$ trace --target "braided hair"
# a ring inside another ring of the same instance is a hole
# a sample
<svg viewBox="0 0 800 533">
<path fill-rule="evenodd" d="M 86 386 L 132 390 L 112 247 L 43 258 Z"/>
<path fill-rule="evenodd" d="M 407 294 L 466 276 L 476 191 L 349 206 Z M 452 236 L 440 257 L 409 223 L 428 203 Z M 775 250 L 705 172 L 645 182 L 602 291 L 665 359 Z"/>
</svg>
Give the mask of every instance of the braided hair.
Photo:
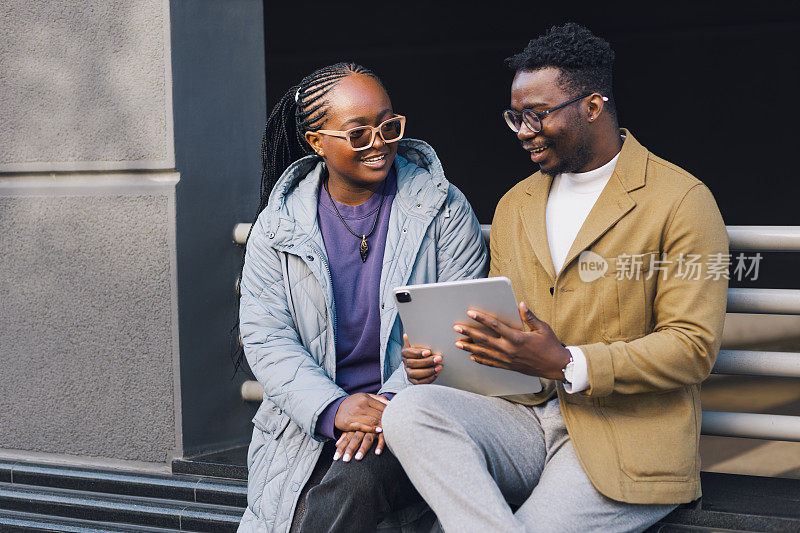
<svg viewBox="0 0 800 533">
<path fill-rule="evenodd" d="M 291 88 L 281 98 L 271 112 L 267 120 L 261 148 L 262 164 L 261 196 L 258 213 L 266 207 L 271 191 L 282 174 L 291 163 L 312 152 L 304 136 L 306 132 L 318 130 L 326 120 L 329 104 L 326 95 L 337 83 L 349 75 L 358 74 L 369 76 L 381 83 L 379 78 L 369 69 L 353 62 L 340 62 L 317 70 L 302 79 L 299 84 Z"/>
<path fill-rule="evenodd" d="M 299 84 L 292 87 L 280 98 L 268 116 L 261 145 L 262 169 L 259 206 L 256 212 L 251 230 L 263 209 L 267 206 L 271 192 L 283 173 L 292 163 L 305 156 L 313 153 L 305 138 L 305 132 L 318 130 L 325 122 L 330 105 L 326 96 L 337 83 L 348 76 L 356 74 L 368 76 L 383 84 L 377 75 L 368 68 L 352 62 L 340 62 L 316 70 L 302 79 Z M 231 330 L 233 350 L 234 376 L 240 368 L 244 368 L 244 353 L 239 330 L 238 300 L 242 296 L 237 282 L 236 322 Z"/>
</svg>

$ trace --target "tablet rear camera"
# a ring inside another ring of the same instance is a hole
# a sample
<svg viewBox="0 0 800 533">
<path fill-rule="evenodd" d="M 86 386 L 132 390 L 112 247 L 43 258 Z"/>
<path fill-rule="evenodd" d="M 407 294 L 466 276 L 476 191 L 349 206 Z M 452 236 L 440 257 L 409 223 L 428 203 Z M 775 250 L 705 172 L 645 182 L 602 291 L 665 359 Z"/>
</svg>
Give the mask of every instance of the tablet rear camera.
<svg viewBox="0 0 800 533">
<path fill-rule="evenodd" d="M 411 301 L 411 296 L 409 292 L 400 292 L 396 293 L 396 298 L 399 303 L 406 303 Z"/>
</svg>

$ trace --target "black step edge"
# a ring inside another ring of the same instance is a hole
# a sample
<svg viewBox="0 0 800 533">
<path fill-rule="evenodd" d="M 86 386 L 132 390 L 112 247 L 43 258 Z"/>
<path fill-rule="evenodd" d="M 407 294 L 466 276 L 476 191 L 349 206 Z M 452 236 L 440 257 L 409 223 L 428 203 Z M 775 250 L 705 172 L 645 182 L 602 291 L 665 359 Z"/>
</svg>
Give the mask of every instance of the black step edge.
<svg viewBox="0 0 800 533">
<path fill-rule="evenodd" d="M 248 446 L 244 445 L 214 452 L 182 458 L 174 459 L 172 463 L 172 472 L 179 473 L 243 480 L 247 480 L 247 464 Z"/>
<path fill-rule="evenodd" d="M 123 495 L 105 494 L 67 489 L 30 486 L 20 484 L 0 483 L 0 508 L 97 521 L 119 522 L 177 529 L 181 528 L 202 531 L 235 531 L 242 514 L 242 509 L 238 507 Z"/>
<path fill-rule="evenodd" d="M 181 530 L 152 527 L 139 525 L 84 520 L 66 517 L 56 517 L 47 515 L 0 509 L 0 531 L 6 533 L 29 532 L 34 531 L 72 533 L 93 533 L 97 532 L 110 533 L 175 533 Z"/>
<path fill-rule="evenodd" d="M 661 521 L 646 531 L 650 533 L 673 531 L 679 529 L 670 529 L 671 526 L 682 526 L 691 530 L 736 531 L 759 532 L 773 532 L 777 533 L 790 532 L 797 533 L 800 529 L 800 520 L 787 518 L 702 510 L 703 509 L 676 509 Z"/>
<path fill-rule="evenodd" d="M 700 508 L 705 511 L 715 511 L 731 513 L 800 519 L 800 479 L 752 476 L 721 473 L 701 472 L 701 483 L 703 494 Z"/>
<path fill-rule="evenodd" d="M 177 474 L 186 474 L 236 480 L 247 480 L 248 470 L 246 466 L 189 459 L 175 459 L 172 463 L 172 471 Z"/>
<path fill-rule="evenodd" d="M 84 468 L 19 461 L 0 461 L 0 482 L 70 489 L 103 493 L 160 498 L 202 503 L 210 503 L 244 508 L 247 504 L 247 490 L 246 483 L 242 481 L 190 475 L 158 474 L 89 468 Z"/>
</svg>

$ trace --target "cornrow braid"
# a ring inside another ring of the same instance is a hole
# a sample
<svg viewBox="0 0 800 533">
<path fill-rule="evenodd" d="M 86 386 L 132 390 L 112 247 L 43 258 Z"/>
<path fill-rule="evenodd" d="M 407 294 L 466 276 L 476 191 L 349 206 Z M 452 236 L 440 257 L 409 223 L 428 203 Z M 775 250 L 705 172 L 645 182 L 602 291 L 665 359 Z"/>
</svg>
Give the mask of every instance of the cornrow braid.
<svg viewBox="0 0 800 533">
<path fill-rule="evenodd" d="M 326 97 L 330 90 L 340 81 L 350 75 L 357 74 L 369 76 L 381 83 L 379 78 L 371 70 L 352 62 L 341 62 L 318 69 L 302 79 L 298 85 L 292 87 L 281 98 L 271 112 L 267 120 L 261 148 L 262 156 L 262 174 L 260 203 L 256 217 L 267 205 L 271 191 L 282 174 L 290 164 L 311 152 L 304 136 L 306 132 L 319 130 L 326 120 L 329 103 Z"/>
<path fill-rule="evenodd" d="M 267 119 L 261 147 L 262 169 L 259 206 L 254 218 L 252 229 L 259 215 L 267 205 L 272 190 L 283 173 L 293 162 L 312 152 L 304 136 L 306 132 L 319 130 L 325 122 L 329 106 L 326 96 L 337 83 L 346 77 L 355 74 L 369 76 L 383 85 L 379 77 L 370 69 L 352 62 L 341 62 L 318 69 L 302 79 L 299 84 L 292 87 L 282 96 L 271 111 Z M 237 282 L 236 322 L 231 330 L 232 356 L 234 363 L 234 376 L 240 368 L 244 368 L 244 353 L 239 330 L 238 302 L 241 293 Z"/>
</svg>

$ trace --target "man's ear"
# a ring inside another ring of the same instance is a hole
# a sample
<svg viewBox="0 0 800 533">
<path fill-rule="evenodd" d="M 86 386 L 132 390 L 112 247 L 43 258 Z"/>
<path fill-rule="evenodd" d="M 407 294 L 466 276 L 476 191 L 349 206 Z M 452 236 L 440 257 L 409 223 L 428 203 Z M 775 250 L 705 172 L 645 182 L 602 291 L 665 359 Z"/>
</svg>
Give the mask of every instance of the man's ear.
<svg viewBox="0 0 800 533">
<path fill-rule="evenodd" d="M 324 157 L 324 151 L 322 147 L 322 135 L 318 133 L 310 131 L 305 132 L 305 138 L 313 150 L 320 156 Z"/>
<path fill-rule="evenodd" d="M 605 98 L 601 94 L 597 93 L 593 93 L 590 98 L 587 105 L 588 119 L 591 122 L 595 121 L 601 114 L 604 108 Z"/>
</svg>

